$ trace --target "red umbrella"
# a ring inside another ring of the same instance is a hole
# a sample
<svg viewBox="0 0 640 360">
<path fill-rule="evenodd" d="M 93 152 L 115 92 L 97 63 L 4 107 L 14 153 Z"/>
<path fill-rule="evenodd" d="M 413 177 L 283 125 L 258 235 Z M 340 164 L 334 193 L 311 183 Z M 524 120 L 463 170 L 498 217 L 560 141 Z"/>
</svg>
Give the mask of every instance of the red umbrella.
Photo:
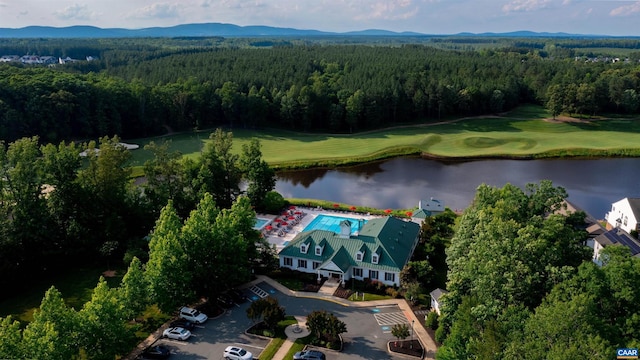
<svg viewBox="0 0 640 360">
<path fill-rule="evenodd" d="M 391 209 L 387 209 L 383 211 L 387 214 L 389 214 L 393 211 Z"/>
<path fill-rule="evenodd" d="M 407 211 L 406 214 L 409 218 L 410 217 L 413 215 L 413 212 L 411 211 Z"/>
<path fill-rule="evenodd" d="M 355 211 L 356 210 L 356 206 L 351 206 L 350 209 L 351 211 Z"/>
<path fill-rule="evenodd" d="M 290 208 L 289 209 L 293 210 L 296 209 L 296 206 L 292 205 L 288 207 Z"/>
<path fill-rule="evenodd" d="M 274 228 L 270 225 L 268 225 L 264 228 L 269 231 L 273 229 Z"/>
<path fill-rule="evenodd" d="M 296 211 L 295 214 L 298 215 L 302 214 L 302 212 L 300 211 Z"/>
<path fill-rule="evenodd" d="M 283 216 L 287 216 L 290 214 L 286 211 L 282 213 Z"/>
<path fill-rule="evenodd" d="M 287 219 L 290 220 L 295 220 L 296 218 L 292 216 L 291 216 Z"/>
<path fill-rule="evenodd" d="M 333 206 L 334 208 L 338 208 L 340 205 L 336 203 L 334 203 Z"/>
</svg>

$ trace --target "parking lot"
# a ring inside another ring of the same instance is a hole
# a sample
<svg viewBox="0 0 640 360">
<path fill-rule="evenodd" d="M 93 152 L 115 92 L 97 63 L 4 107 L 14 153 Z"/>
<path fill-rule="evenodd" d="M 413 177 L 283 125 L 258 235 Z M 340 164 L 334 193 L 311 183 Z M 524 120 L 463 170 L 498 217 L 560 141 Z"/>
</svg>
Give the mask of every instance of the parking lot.
<svg viewBox="0 0 640 360">
<path fill-rule="evenodd" d="M 267 294 L 276 298 L 285 309 L 286 315 L 305 316 L 315 310 L 325 310 L 335 315 L 346 324 L 347 333 L 343 334 L 344 348 L 341 352 L 322 349 L 329 360 L 344 359 L 348 360 L 379 359 L 398 359 L 386 352 L 387 342 L 395 339 L 391 334 L 391 327 L 397 323 L 408 323 L 407 317 L 397 306 L 371 307 L 347 307 L 334 302 L 310 298 L 303 298 L 288 296 L 278 291 L 264 281 L 256 285 Z M 251 299 L 244 303 L 233 306 L 220 316 L 196 327 L 191 338 L 185 342 L 167 339 L 160 339 L 155 343 L 168 346 L 171 350 L 173 359 L 222 359 L 223 350 L 230 345 L 240 346 L 253 353 L 255 358 L 259 358 L 261 352 L 267 345 L 269 340 L 247 335 L 244 333 L 252 324 L 245 314 L 250 301 L 258 299 L 258 295 L 246 289 L 242 291 Z"/>
</svg>

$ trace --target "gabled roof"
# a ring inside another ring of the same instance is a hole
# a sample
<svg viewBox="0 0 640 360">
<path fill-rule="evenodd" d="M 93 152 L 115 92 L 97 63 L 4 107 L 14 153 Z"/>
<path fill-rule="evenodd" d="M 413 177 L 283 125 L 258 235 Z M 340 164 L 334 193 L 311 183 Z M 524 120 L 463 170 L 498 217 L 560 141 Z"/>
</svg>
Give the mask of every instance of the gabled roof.
<svg viewBox="0 0 640 360">
<path fill-rule="evenodd" d="M 628 201 L 631 209 L 634 215 L 635 219 L 640 221 L 640 198 L 626 198 Z"/>
<path fill-rule="evenodd" d="M 326 263 L 332 262 L 343 271 L 347 271 L 343 267 L 348 265 L 345 256 L 349 258 L 348 266 L 360 266 L 383 271 L 400 271 L 409 259 L 418 236 L 420 225 L 391 217 L 385 217 L 370 220 L 364 225 L 357 235 L 353 235 L 348 238 L 342 238 L 338 234 L 324 230 L 314 230 L 298 234 L 279 254 L 285 256 L 308 259 L 312 261 L 318 261 L 323 263 L 321 268 L 325 267 Z M 301 253 L 299 247 L 300 243 L 307 241 L 311 239 L 311 246 L 326 241 L 325 249 L 321 255 L 317 255 L 313 252 Z M 371 259 L 374 252 L 378 252 L 380 257 L 378 264 L 373 264 Z M 365 255 L 362 261 L 355 261 L 357 251 L 363 251 Z"/>
<path fill-rule="evenodd" d="M 436 289 L 430 292 L 430 296 L 436 301 L 438 301 L 442 295 L 443 295 L 449 292 L 445 290 L 440 288 L 436 288 Z"/>
<path fill-rule="evenodd" d="M 431 212 L 427 210 L 423 209 L 418 209 L 413 213 L 412 217 L 424 219 L 431 216 Z"/>
<path fill-rule="evenodd" d="M 640 242 L 625 231 L 619 228 L 615 228 L 595 237 L 594 240 L 604 247 L 610 245 L 622 245 L 626 246 L 630 249 L 633 257 L 640 254 Z"/>
<path fill-rule="evenodd" d="M 340 269 L 345 274 L 352 265 L 351 258 L 343 246 L 338 251 L 334 253 L 327 263 L 320 266 L 321 269 L 327 267 L 328 263 L 332 263 Z"/>
</svg>

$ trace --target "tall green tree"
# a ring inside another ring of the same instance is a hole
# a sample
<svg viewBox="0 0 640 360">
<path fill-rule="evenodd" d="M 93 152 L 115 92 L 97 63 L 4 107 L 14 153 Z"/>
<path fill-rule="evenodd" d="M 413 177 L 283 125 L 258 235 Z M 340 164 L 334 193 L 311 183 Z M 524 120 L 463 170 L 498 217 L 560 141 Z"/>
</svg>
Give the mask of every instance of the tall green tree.
<svg viewBox="0 0 640 360">
<path fill-rule="evenodd" d="M 94 290 L 90 301 L 86 303 L 79 312 L 81 336 L 79 342 L 83 351 L 90 355 L 94 359 L 112 359 L 116 356 L 129 351 L 129 347 L 132 341 L 135 337 L 132 328 L 126 325 L 127 315 L 118 297 L 116 288 L 111 290 L 103 277 L 100 277 L 99 281 Z"/>
<path fill-rule="evenodd" d="M 78 315 L 74 309 L 69 309 L 64 302 L 61 294 L 55 287 L 51 287 L 46 293 L 38 310 L 35 311 L 33 321 L 28 324 L 23 333 L 23 339 L 24 357 L 29 358 L 66 359 L 71 359 L 79 354 L 79 344 L 81 335 Z"/>
<path fill-rule="evenodd" d="M 82 191 L 84 207 L 81 211 L 85 214 L 83 226 L 90 233 L 97 253 L 105 243 L 116 241 L 120 251 L 124 251 L 124 244 L 130 234 L 141 224 L 128 223 L 133 220 L 130 200 L 135 197 L 131 195 L 131 186 L 129 182 L 130 169 L 127 163 L 131 155 L 127 149 L 121 145 L 118 137 L 102 137 L 100 141 L 99 150 L 93 141 L 88 144 L 85 151 L 88 163 L 86 167 L 80 170 L 78 174 L 78 182 Z"/>
<path fill-rule="evenodd" d="M 264 201 L 267 193 L 271 191 L 275 188 L 275 171 L 271 168 L 267 162 L 262 159 L 261 146 L 259 140 L 254 138 L 249 143 L 242 146 L 242 153 L 239 159 L 239 167 L 244 175 L 244 177 L 247 182 L 247 188 L 246 193 L 253 205 L 258 209 L 264 209 Z"/>
<path fill-rule="evenodd" d="M 241 173 L 238 167 L 238 155 L 232 152 L 233 136 L 231 132 L 224 132 L 220 129 L 217 130 L 211 134 L 202 154 L 200 166 L 197 178 L 198 189 L 201 196 L 205 193 L 210 193 L 221 208 L 229 208 L 239 193 L 239 187 L 241 179 Z"/>
<path fill-rule="evenodd" d="M 123 278 L 120 286 L 118 289 L 118 298 L 121 303 L 127 318 L 132 318 L 141 313 L 149 304 L 149 287 L 140 260 L 136 257 L 134 257 L 129 265 L 127 272 Z"/>
<path fill-rule="evenodd" d="M 22 333 L 19 322 L 12 319 L 11 316 L 0 319 L 0 358 L 13 359 L 24 358 L 22 350 Z"/>
<path fill-rule="evenodd" d="M 186 255 L 181 243 L 181 232 L 182 224 L 174 209 L 171 201 L 162 209 L 162 210 L 150 239 L 149 246 L 149 260 L 146 265 L 145 276 L 149 284 L 150 298 L 152 302 L 157 303 L 161 310 L 168 312 L 174 311 L 176 307 L 192 299 L 192 275 L 189 269 Z"/>
</svg>

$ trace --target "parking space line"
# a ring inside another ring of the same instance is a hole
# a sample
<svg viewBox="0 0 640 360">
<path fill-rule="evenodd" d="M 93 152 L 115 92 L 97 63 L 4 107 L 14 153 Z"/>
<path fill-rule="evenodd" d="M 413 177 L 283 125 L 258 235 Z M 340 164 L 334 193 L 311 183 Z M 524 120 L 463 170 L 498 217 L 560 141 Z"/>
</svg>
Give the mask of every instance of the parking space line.
<svg viewBox="0 0 640 360">
<path fill-rule="evenodd" d="M 249 344 L 241 343 L 236 343 L 233 345 L 238 345 L 238 347 L 250 347 L 259 349 L 264 350 L 265 348 L 266 347 L 262 347 Z"/>
</svg>

